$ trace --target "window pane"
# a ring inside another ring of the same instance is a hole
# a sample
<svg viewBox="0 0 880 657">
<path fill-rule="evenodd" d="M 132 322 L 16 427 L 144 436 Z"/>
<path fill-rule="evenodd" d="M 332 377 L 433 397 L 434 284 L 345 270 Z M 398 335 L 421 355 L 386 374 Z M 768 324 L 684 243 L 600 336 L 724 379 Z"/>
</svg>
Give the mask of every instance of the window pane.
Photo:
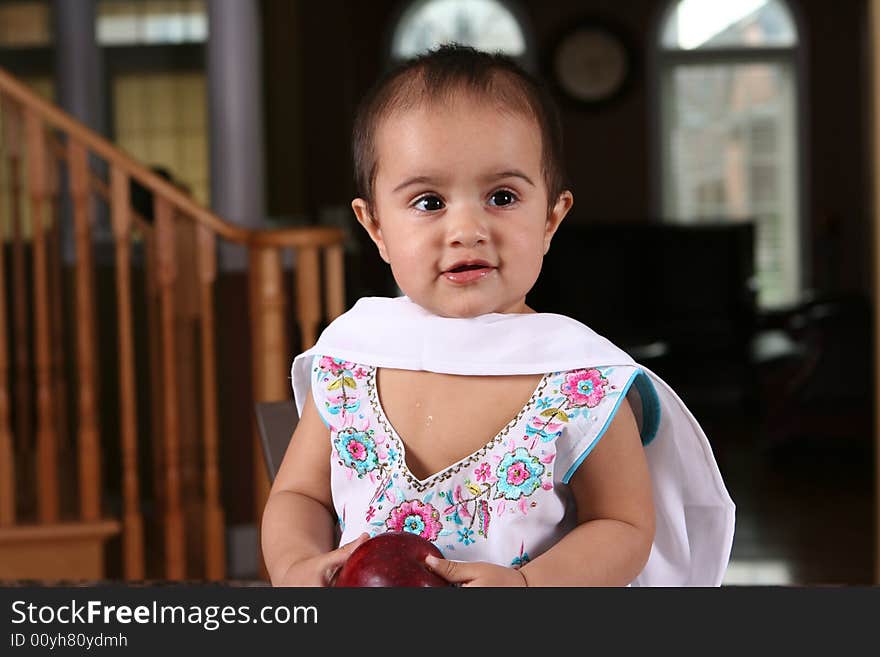
<svg viewBox="0 0 880 657">
<path fill-rule="evenodd" d="M 392 56 L 401 59 L 413 57 L 444 43 L 455 42 L 489 52 L 499 51 L 514 56 L 524 55 L 526 50 L 525 38 L 516 17 L 498 0 L 417 0 L 405 11 L 395 31 L 392 43 Z"/>
<path fill-rule="evenodd" d="M 114 81 L 114 128 L 117 142 L 121 148 L 147 166 L 157 166 L 166 169 L 177 183 L 182 183 L 198 202 L 205 204 L 209 203 L 208 154 L 206 124 L 206 86 L 204 73 L 135 74 L 117 77 Z"/>
<path fill-rule="evenodd" d="M 23 2 L 18 2 L 0 5 L 0 47 L 14 48 L 19 47 L 33 47 L 50 45 L 52 41 L 50 22 L 50 7 L 47 0 L 34 0 Z"/>
<path fill-rule="evenodd" d="M 670 13 L 664 25 L 661 43 L 664 48 L 677 49 L 747 48 L 754 47 L 792 47 L 797 41 L 795 26 L 789 11 L 781 0 L 681 0 Z"/>
<path fill-rule="evenodd" d="M 207 37 L 207 18 L 204 0 L 99 0 L 96 30 L 98 42 L 103 45 L 141 44 L 204 42 Z"/>
<path fill-rule="evenodd" d="M 664 139 L 664 213 L 668 218 L 689 222 L 755 220 L 757 231 L 756 264 L 760 304 L 765 307 L 795 301 L 799 291 L 799 239 L 797 203 L 797 158 L 794 113 L 794 93 L 791 67 L 785 64 L 675 65 L 665 83 L 666 104 Z"/>
</svg>

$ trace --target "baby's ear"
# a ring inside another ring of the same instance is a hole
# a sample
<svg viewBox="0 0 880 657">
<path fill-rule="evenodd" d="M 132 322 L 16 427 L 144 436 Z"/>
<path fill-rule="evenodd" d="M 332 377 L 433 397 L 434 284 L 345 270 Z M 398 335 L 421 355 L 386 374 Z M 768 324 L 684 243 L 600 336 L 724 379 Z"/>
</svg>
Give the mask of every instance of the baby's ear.
<svg viewBox="0 0 880 657">
<path fill-rule="evenodd" d="M 352 202 L 352 208 L 359 223 L 364 227 L 371 239 L 376 245 L 380 255 L 385 262 L 389 263 L 387 252 L 380 226 L 374 218 L 373 214 L 367 201 L 361 198 L 355 198 Z"/>
<path fill-rule="evenodd" d="M 568 190 L 564 190 L 559 196 L 555 204 L 548 214 L 544 238 L 544 255 L 548 252 L 552 238 L 563 220 L 570 210 L 573 204 L 573 194 Z"/>
</svg>

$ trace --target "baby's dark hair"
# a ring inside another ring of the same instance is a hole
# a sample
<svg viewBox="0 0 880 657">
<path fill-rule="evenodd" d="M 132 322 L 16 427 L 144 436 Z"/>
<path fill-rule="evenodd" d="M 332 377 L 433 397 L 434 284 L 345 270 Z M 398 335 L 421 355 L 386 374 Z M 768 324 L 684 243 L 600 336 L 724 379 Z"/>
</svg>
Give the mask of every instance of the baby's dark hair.
<svg viewBox="0 0 880 657">
<path fill-rule="evenodd" d="M 378 166 L 375 137 L 380 122 L 391 112 L 415 108 L 426 102 L 448 101 L 458 92 L 465 91 L 478 97 L 495 100 L 512 111 L 526 115 L 537 122 L 542 136 L 542 166 L 550 208 L 566 187 L 561 128 L 557 109 L 550 95 L 539 81 L 521 68 L 512 58 L 501 54 L 491 54 L 457 44 L 447 44 L 399 65 L 381 78 L 361 101 L 354 120 L 352 147 L 356 189 L 359 196 L 365 200 L 372 211 L 374 204 L 374 187 Z"/>
</svg>

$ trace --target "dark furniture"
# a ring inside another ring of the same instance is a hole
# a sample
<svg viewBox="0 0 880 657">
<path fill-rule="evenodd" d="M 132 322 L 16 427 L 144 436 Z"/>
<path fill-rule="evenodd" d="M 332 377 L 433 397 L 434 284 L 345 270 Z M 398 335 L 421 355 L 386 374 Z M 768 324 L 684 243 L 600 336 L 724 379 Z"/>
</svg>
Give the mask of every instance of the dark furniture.
<svg viewBox="0 0 880 657">
<path fill-rule="evenodd" d="M 271 402 L 256 402 L 255 409 L 262 449 L 270 481 L 274 481 L 290 439 L 298 421 L 294 400 L 282 400 Z"/>
<path fill-rule="evenodd" d="M 536 311 L 562 313 L 583 322 L 631 354 L 638 361 L 655 371 L 675 388 L 687 403 L 711 405 L 734 403 L 748 405 L 755 390 L 750 350 L 758 319 L 754 281 L 754 226 L 753 222 L 680 224 L 660 223 L 626 224 L 563 224 L 555 236 L 538 281 L 527 300 Z"/>
</svg>

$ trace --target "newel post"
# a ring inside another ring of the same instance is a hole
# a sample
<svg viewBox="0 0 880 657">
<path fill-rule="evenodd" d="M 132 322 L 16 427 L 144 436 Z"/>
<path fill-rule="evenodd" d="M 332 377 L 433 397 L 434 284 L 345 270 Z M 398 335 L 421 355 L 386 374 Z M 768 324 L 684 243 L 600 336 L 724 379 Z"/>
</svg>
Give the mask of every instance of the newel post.
<svg viewBox="0 0 880 657">
<path fill-rule="evenodd" d="M 254 397 L 254 402 L 283 400 L 290 397 L 288 374 L 290 359 L 285 328 L 286 316 L 286 303 L 283 283 L 281 251 L 276 247 L 252 247 L 250 258 L 250 296 L 251 300 Z M 260 522 L 270 487 L 268 473 L 254 422 L 254 485 L 257 527 Z"/>
</svg>

